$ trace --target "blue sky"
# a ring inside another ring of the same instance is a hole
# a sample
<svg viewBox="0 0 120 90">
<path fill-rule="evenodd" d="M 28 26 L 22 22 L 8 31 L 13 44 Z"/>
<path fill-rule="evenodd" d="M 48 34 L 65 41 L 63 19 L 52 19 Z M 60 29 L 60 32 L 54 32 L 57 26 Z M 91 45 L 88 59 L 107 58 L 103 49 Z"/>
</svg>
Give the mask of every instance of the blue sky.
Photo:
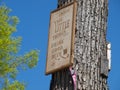
<svg viewBox="0 0 120 90">
<path fill-rule="evenodd" d="M 108 81 L 110 88 L 110 90 L 120 90 L 120 59 L 119 55 L 120 57 L 120 51 L 119 53 L 120 49 L 120 21 L 119 23 L 120 19 L 120 0 L 109 0 L 109 11 L 108 24 L 107 39 L 111 42 L 112 46 L 112 68 L 110 74 L 109 72 L 109 77 Z"/>
<path fill-rule="evenodd" d="M 23 40 L 22 39 L 21 49 L 19 53 L 21 55 L 32 49 L 39 49 L 40 51 L 39 61 L 37 66 L 34 69 L 25 71 L 21 71 L 18 76 L 17 79 L 21 81 L 27 82 L 27 85 L 26 90 L 49 90 L 49 86 L 51 77 L 51 75 L 47 76 L 45 76 L 45 66 L 46 62 L 47 44 L 48 36 L 49 22 L 50 12 L 55 9 L 56 9 L 57 5 L 57 0 L 3 0 L 6 4 L 9 7 L 13 10 L 11 13 L 11 15 L 15 15 L 19 17 L 20 21 L 19 25 L 18 23 L 17 32 L 14 34 L 17 36 L 22 36 Z M 120 62 L 119 58 L 120 54 L 119 49 L 120 51 L 120 21 L 120 0 L 109 0 L 109 10 L 108 25 L 107 38 L 112 44 L 112 69 L 110 73 L 109 74 L 108 82 L 110 89 L 111 90 L 120 90 Z"/>
</svg>

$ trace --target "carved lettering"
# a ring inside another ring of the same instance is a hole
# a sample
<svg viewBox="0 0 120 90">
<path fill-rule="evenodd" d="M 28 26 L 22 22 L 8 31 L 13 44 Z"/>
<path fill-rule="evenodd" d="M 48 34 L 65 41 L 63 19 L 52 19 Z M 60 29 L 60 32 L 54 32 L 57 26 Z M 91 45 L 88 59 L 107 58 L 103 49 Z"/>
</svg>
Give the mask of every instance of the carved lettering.
<svg viewBox="0 0 120 90">
<path fill-rule="evenodd" d="M 70 27 L 69 26 L 70 20 L 66 20 L 68 21 L 59 22 L 61 21 L 55 21 L 54 23 L 55 29 L 55 33 L 62 32 L 60 31 L 65 32 L 66 29 Z"/>
</svg>

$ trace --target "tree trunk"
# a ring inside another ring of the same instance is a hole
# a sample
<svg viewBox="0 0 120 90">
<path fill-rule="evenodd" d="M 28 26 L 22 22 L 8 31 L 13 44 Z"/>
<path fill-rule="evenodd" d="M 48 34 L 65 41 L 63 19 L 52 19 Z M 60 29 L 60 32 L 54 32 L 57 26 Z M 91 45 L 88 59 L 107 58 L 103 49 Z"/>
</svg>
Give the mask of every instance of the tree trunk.
<svg viewBox="0 0 120 90">
<path fill-rule="evenodd" d="M 52 74 L 52 78 L 50 88 L 50 90 L 92 90 L 108 90 L 107 83 L 108 69 L 107 50 L 106 32 L 107 26 L 108 7 L 108 0 L 77 0 L 77 12 L 76 27 L 75 40 L 74 59 L 74 63 L 73 68 L 77 75 L 76 78 L 77 82 L 76 83 L 76 87 L 75 87 L 71 73 L 69 69 L 69 68 L 63 70 Z M 58 8 L 63 6 L 71 2 L 73 2 L 73 0 L 58 0 Z"/>
</svg>

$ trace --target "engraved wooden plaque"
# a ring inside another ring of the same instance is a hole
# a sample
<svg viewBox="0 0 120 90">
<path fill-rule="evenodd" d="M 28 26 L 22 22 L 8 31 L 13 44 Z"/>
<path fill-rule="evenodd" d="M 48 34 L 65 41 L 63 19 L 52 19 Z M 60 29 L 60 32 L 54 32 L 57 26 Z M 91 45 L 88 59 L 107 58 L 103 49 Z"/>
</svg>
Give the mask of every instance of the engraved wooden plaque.
<svg viewBox="0 0 120 90">
<path fill-rule="evenodd" d="M 60 9 L 54 10 L 56 11 L 51 12 L 50 23 L 49 32 L 48 49 L 47 57 L 46 68 L 46 74 L 54 73 L 55 72 L 70 66 L 73 64 L 73 55 L 74 49 L 73 51 L 74 47 L 75 28 L 76 12 L 76 3 L 72 3 Z"/>
</svg>

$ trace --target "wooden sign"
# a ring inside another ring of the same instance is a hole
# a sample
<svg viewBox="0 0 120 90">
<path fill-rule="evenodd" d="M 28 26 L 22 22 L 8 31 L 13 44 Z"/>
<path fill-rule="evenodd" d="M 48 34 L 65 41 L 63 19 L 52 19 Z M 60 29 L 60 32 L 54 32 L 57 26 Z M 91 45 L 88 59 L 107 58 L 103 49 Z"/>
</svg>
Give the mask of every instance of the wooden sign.
<svg viewBox="0 0 120 90">
<path fill-rule="evenodd" d="M 52 12 L 51 13 L 50 22 L 49 33 L 48 50 L 46 66 L 46 74 L 48 74 L 53 73 L 57 71 L 65 68 L 68 67 L 73 64 L 74 44 L 75 27 L 76 13 L 76 3 L 72 3 L 60 9 L 56 10 Z"/>
</svg>

